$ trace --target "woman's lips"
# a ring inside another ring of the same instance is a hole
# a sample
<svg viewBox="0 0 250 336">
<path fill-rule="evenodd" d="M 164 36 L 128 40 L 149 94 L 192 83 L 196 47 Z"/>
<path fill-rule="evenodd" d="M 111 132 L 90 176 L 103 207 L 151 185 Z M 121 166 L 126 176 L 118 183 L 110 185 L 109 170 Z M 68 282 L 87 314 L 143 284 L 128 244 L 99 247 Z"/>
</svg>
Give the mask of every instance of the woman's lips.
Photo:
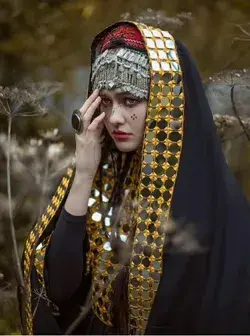
<svg viewBox="0 0 250 336">
<path fill-rule="evenodd" d="M 131 133 L 127 133 L 120 131 L 114 131 L 113 134 L 113 138 L 114 136 L 115 140 L 120 141 L 126 141 L 130 139 L 132 135 Z"/>
</svg>

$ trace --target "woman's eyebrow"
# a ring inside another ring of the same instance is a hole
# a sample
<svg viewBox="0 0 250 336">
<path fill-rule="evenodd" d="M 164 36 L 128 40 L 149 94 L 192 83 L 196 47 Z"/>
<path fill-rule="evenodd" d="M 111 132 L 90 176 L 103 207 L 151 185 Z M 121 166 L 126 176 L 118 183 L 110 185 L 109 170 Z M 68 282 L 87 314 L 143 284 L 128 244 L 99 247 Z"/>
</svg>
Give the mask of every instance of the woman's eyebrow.
<svg viewBox="0 0 250 336">
<path fill-rule="evenodd" d="M 134 95 L 129 92 L 121 92 L 114 94 L 119 97 L 129 96 L 130 97 L 134 97 Z"/>
<path fill-rule="evenodd" d="M 106 93 L 102 93 L 98 94 L 101 96 L 99 97 L 103 97 L 111 99 L 113 97 L 110 97 L 108 93 L 104 92 Z"/>
<path fill-rule="evenodd" d="M 100 97 L 103 98 L 113 99 L 114 98 L 122 99 L 124 97 L 128 97 L 135 98 L 135 96 L 129 92 L 116 92 L 112 95 L 107 92 L 102 92 L 104 93 L 100 93 Z"/>
</svg>

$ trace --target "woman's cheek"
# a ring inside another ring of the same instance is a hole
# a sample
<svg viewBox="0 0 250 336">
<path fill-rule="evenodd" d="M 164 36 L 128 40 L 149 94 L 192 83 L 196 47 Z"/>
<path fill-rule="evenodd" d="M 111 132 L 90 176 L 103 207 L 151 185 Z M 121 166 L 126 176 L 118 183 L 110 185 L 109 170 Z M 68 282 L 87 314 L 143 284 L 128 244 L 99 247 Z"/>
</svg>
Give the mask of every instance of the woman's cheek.
<svg viewBox="0 0 250 336">
<path fill-rule="evenodd" d="M 111 126 L 109 122 L 109 118 L 107 117 L 105 117 L 104 120 L 104 124 L 106 128 L 109 133 L 110 135 L 111 133 Z"/>
</svg>

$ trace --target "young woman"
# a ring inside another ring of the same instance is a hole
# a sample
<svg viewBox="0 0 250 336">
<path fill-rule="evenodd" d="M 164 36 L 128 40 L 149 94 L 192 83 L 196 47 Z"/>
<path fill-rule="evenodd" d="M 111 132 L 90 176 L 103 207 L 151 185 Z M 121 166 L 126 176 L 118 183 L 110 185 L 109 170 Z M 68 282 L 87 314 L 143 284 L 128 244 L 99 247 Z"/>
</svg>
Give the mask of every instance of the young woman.
<svg viewBox="0 0 250 336">
<path fill-rule="evenodd" d="M 100 33 L 94 40 L 92 47 L 89 97 L 80 110 L 73 113 L 72 124 L 76 132 L 76 152 L 74 165 L 68 170 L 45 213 L 34 226 L 26 242 L 23 259 L 23 266 L 26 288 L 21 290 L 19 294 L 21 317 L 25 334 L 59 334 L 66 333 L 87 334 L 246 334 L 250 332 L 249 278 L 250 254 L 250 213 L 249 206 L 228 168 L 221 150 L 211 112 L 208 105 L 196 67 L 186 48 L 166 31 L 131 22 L 118 22 Z M 83 306 L 87 311 L 84 318 L 77 318 L 82 311 Z"/>
</svg>

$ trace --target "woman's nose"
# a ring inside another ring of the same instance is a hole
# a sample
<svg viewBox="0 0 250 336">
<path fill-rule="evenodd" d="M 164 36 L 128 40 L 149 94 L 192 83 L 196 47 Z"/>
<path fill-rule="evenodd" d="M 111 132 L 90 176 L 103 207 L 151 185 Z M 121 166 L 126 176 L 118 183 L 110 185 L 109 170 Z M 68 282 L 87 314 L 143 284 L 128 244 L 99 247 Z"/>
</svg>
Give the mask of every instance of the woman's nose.
<svg viewBox="0 0 250 336">
<path fill-rule="evenodd" d="M 115 124 L 121 124 L 125 122 L 125 120 L 123 114 L 123 109 L 121 105 L 113 105 L 113 107 L 111 113 L 110 119 L 110 123 Z"/>
</svg>

